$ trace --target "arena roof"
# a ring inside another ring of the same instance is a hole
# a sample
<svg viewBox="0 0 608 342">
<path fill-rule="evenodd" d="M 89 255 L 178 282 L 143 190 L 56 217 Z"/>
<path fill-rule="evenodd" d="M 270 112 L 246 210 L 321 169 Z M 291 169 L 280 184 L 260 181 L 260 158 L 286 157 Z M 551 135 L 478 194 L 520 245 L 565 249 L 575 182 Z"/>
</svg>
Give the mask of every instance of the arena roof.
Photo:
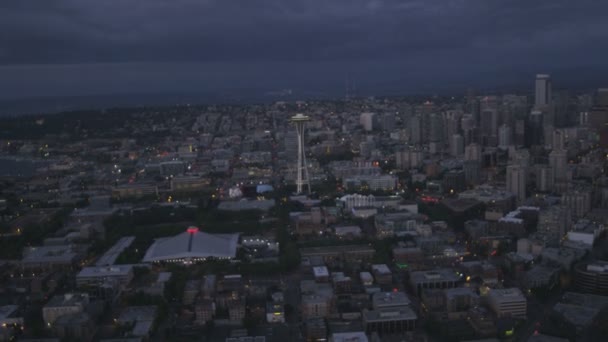
<svg viewBox="0 0 608 342">
<path fill-rule="evenodd" d="M 232 258 L 236 257 L 236 253 L 239 234 L 209 234 L 201 231 L 195 227 L 189 227 L 186 231 L 173 237 L 157 239 L 147 251 L 143 259 L 144 262 L 173 261 L 185 259 L 195 260 L 212 257 L 217 258 Z"/>
</svg>

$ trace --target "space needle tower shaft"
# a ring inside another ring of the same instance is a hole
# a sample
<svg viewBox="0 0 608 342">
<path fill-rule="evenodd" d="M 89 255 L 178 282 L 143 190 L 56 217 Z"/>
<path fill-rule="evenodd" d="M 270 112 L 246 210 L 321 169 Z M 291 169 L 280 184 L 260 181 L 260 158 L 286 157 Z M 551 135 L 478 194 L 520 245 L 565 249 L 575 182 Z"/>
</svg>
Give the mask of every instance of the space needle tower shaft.
<svg viewBox="0 0 608 342">
<path fill-rule="evenodd" d="M 308 193 L 310 193 L 310 185 L 309 176 L 307 168 L 306 156 L 305 149 L 305 126 L 306 122 L 310 121 L 310 117 L 302 114 L 297 114 L 290 119 L 290 120 L 296 127 L 298 142 L 298 152 L 297 165 L 296 169 L 297 175 L 296 184 L 297 188 L 296 192 L 299 194 L 303 193 L 303 188 L 305 184 L 307 187 Z"/>
</svg>

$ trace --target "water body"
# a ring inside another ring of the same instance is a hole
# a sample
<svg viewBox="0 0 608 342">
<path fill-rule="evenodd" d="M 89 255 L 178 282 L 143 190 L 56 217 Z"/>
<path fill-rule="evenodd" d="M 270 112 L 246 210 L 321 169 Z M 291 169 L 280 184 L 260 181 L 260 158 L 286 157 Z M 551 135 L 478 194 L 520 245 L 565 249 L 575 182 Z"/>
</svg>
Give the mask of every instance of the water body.
<svg viewBox="0 0 608 342">
<path fill-rule="evenodd" d="M 9 177 L 29 177 L 33 176 L 38 168 L 43 167 L 48 165 L 48 162 L 46 161 L 31 159 L 19 158 L 0 156 L 0 176 Z"/>
</svg>

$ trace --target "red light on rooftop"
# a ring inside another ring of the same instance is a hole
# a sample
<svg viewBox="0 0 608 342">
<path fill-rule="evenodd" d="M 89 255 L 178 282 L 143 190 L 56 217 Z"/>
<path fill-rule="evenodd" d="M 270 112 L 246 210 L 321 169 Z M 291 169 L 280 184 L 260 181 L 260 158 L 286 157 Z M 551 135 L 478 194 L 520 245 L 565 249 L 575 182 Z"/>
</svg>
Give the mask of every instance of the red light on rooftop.
<svg viewBox="0 0 608 342">
<path fill-rule="evenodd" d="M 188 233 L 193 234 L 198 232 L 199 230 L 199 228 L 197 227 L 188 227 L 187 230 Z"/>
</svg>

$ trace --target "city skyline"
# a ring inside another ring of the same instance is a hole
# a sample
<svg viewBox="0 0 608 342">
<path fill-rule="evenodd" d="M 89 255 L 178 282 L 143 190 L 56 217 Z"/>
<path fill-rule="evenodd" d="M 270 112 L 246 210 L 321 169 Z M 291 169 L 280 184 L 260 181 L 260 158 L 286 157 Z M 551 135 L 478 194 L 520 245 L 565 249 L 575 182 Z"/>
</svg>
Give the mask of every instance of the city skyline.
<svg viewBox="0 0 608 342">
<path fill-rule="evenodd" d="M 455 1 L 445 4 L 422 1 L 325 1 L 262 1 L 254 5 L 237 1 L 148 1 L 144 4 L 131 1 L 61 1 L 41 4 L 30 1 L 5 2 L 0 13 L 0 29 L 11 34 L 0 37 L 0 100 L 47 96 L 74 96 L 114 94 L 204 92 L 218 88 L 243 95 L 257 88 L 268 92 L 289 89 L 343 96 L 347 82 L 361 95 L 379 95 L 453 92 L 466 87 L 483 88 L 524 87 L 530 74 L 550 73 L 565 86 L 583 86 L 608 74 L 604 61 L 607 51 L 607 25 L 602 15 L 608 6 L 602 2 L 586 1 L 573 3 L 566 1 L 541 2 Z"/>
<path fill-rule="evenodd" d="M 398 0 L 0 0 L 0 89 L 0 341 L 99 342 L 380 342 L 407 341 L 596 342 L 608 337 L 608 53 L 608 3 L 600 1 Z"/>
</svg>

